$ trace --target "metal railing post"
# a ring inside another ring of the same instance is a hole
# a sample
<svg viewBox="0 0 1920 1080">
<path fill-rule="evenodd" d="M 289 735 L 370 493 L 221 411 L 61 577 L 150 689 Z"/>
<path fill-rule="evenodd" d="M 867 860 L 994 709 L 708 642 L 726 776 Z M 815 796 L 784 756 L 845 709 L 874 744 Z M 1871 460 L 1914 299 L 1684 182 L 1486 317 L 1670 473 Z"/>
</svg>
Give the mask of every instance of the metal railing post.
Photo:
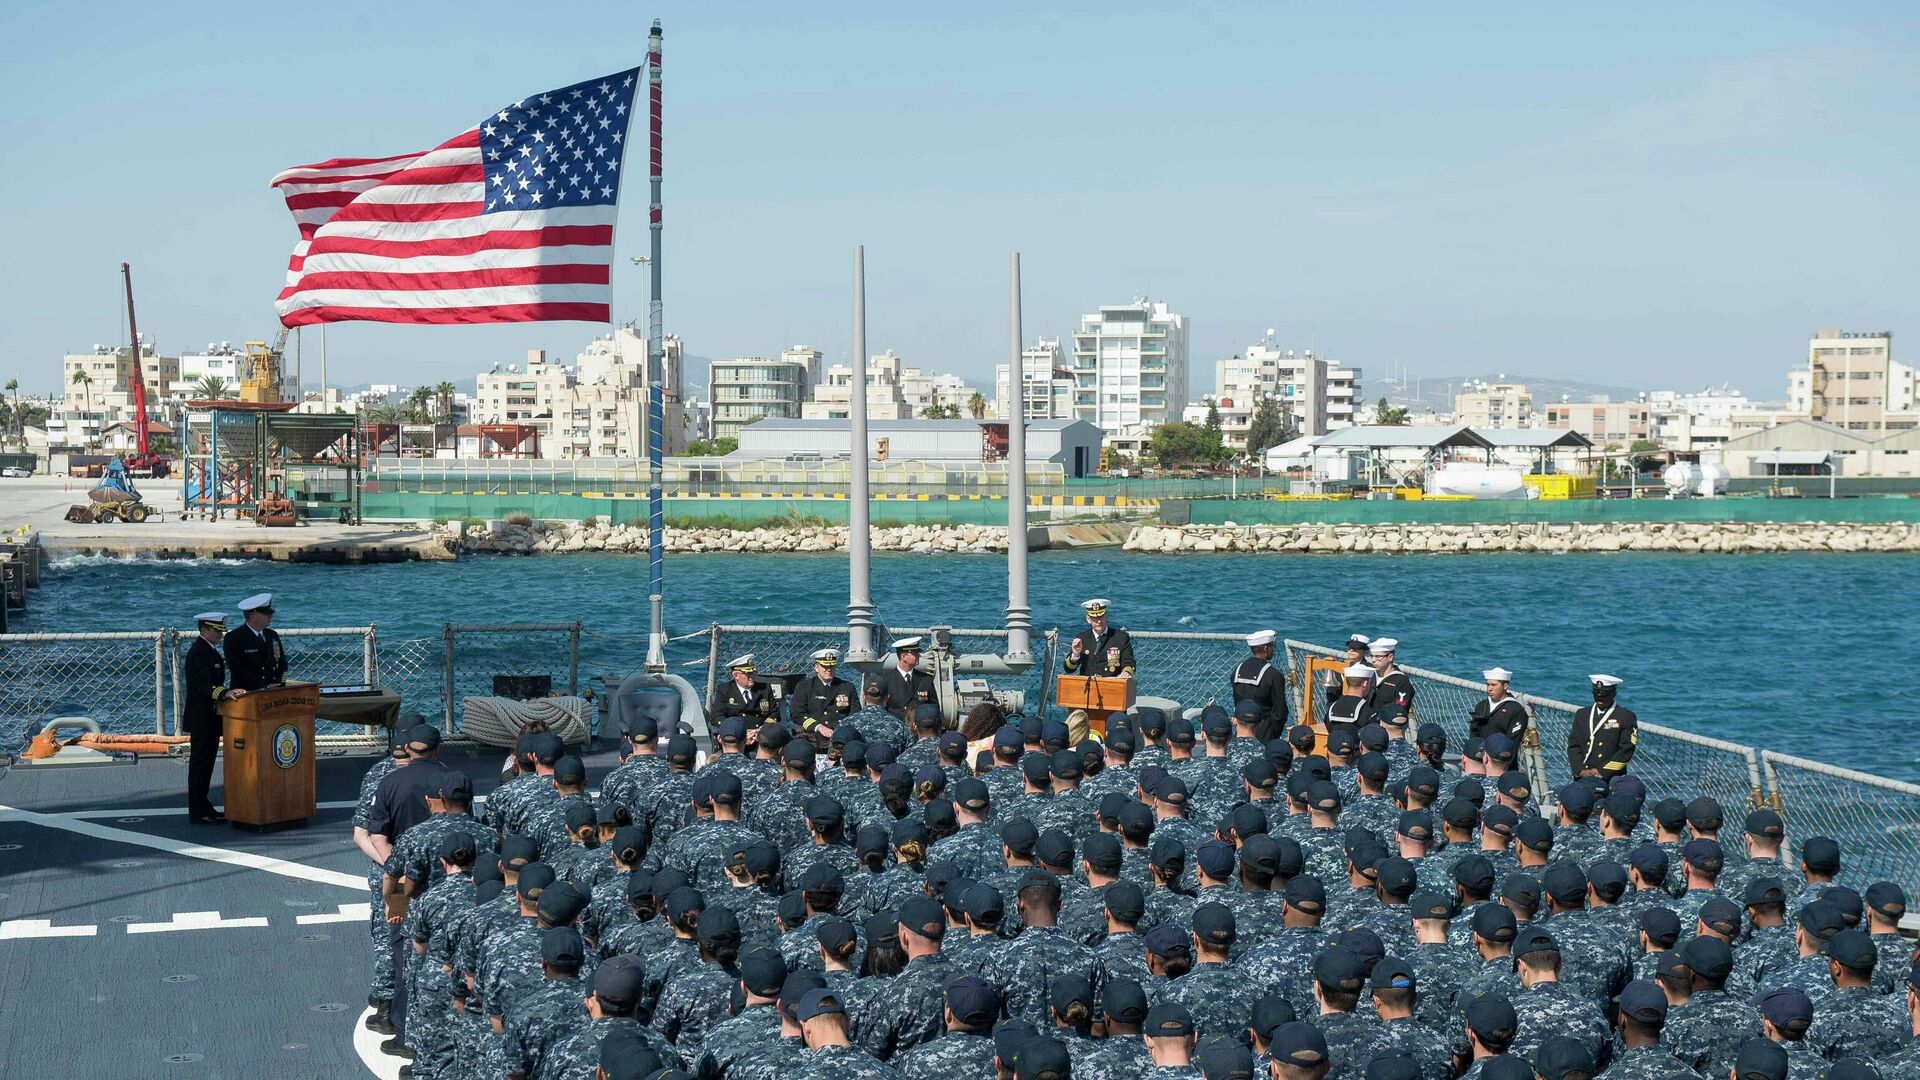
<svg viewBox="0 0 1920 1080">
<path fill-rule="evenodd" d="M 177 632 L 168 649 L 170 676 L 174 702 L 172 732 L 176 736 L 181 734 L 180 724 L 183 678 Z"/>
<path fill-rule="evenodd" d="M 716 623 L 710 627 L 710 638 L 706 688 L 706 701 L 711 703 L 715 693 L 717 684 L 718 651 L 720 636 L 720 625 Z"/>
<path fill-rule="evenodd" d="M 449 622 L 443 624 L 444 658 L 444 690 L 445 694 L 443 728 L 450 735 L 454 729 L 455 703 L 455 637 L 453 625 Z"/>
<path fill-rule="evenodd" d="M 569 696 L 577 696 L 579 692 L 578 678 L 580 653 L 580 644 L 582 625 L 578 620 L 572 624 L 570 631 L 569 682 Z"/>
<path fill-rule="evenodd" d="M 166 679 L 170 666 L 166 660 L 168 639 L 172 630 L 163 630 L 155 635 L 155 658 L 154 679 L 155 707 L 155 735 L 166 735 L 166 697 L 165 693 Z"/>
<path fill-rule="evenodd" d="M 363 682 L 370 686 L 375 685 L 377 681 L 377 667 L 376 628 L 370 624 L 366 629 L 363 639 Z"/>
</svg>

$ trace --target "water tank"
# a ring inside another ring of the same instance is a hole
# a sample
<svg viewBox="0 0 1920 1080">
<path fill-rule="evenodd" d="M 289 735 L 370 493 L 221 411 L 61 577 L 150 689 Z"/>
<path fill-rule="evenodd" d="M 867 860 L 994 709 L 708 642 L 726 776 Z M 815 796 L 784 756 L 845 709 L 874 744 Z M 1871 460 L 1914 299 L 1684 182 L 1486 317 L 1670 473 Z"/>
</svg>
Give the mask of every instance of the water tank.
<svg viewBox="0 0 1920 1080">
<path fill-rule="evenodd" d="M 1474 463 L 1455 462 L 1441 465 L 1430 473 L 1424 490 L 1430 495 L 1465 496 L 1475 499 L 1523 499 L 1533 497 L 1533 492 L 1526 485 L 1524 472 L 1519 468 L 1491 467 Z"/>
<path fill-rule="evenodd" d="M 1724 465 L 1717 463 L 1709 463 L 1698 466 L 1700 476 L 1695 488 L 1696 495 L 1709 497 L 1722 495 L 1726 493 L 1730 472 Z"/>
<path fill-rule="evenodd" d="M 1687 462 L 1676 462 L 1666 467 L 1662 476 L 1670 498 L 1678 498 L 1690 496 L 1698 479 L 1698 470 L 1694 464 Z"/>
</svg>

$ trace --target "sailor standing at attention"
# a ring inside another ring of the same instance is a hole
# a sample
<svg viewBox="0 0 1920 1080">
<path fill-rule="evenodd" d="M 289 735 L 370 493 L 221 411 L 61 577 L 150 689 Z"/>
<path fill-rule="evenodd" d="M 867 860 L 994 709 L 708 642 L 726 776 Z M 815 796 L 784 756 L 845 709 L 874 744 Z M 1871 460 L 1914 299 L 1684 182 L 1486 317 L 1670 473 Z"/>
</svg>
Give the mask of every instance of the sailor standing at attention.
<svg viewBox="0 0 1920 1080">
<path fill-rule="evenodd" d="M 1409 676 L 1398 669 L 1395 659 L 1397 639 L 1375 638 L 1368 646 L 1369 662 L 1376 673 L 1369 703 L 1378 711 L 1389 705 L 1397 706 L 1399 713 L 1412 721 L 1415 717 L 1414 700 L 1415 688 Z"/>
<path fill-rule="evenodd" d="M 1263 629 L 1245 638 L 1251 654 L 1236 667 L 1230 681 L 1232 699 L 1236 706 L 1245 701 L 1255 702 L 1260 708 L 1260 715 L 1255 727 L 1255 737 L 1264 742 L 1285 737 L 1288 718 L 1284 674 L 1271 663 L 1276 648 L 1277 632 Z"/>
<path fill-rule="evenodd" d="M 839 650 L 832 648 L 825 648 L 812 653 L 813 671 L 795 686 L 789 706 L 791 719 L 801 732 L 807 734 L 815 743 L 817 748 L 823 748 L 834 733 L 834 724 L 861 708 L 858 688 L 849 681 L 838 677 L 836 673 L 840 658 Z"/>
<path fill-rule="evenodd" d="M 921 704 L 934 702 L 934 681 L 931 674 L 916 669 L 922 654 L 923 637 L 913 636 L 893 641 L 890 647 L 896 658 L 895 663 L 885 670 L 883 683 L 885 694 L 882 706 L 898 718 L 905 719 L 914 708 Z"/>
<path fill-rule="evenodd" d="M 1355 634 L 1350 636 L 1346 644 L 1345 668 L 1367 663 L 1367 647 L 1370 639 L 1364 635 Z M 1330 679 L 1324 684 L 1323 691 L 1327 702 L 1331 703 L 1341 697 L 1343 692 L 1343 679 Z"/>
<path fill-rule="evenodd" d="M 775 715 L 775 704 L 770 687 L 755 681 L 755 655 L 749 652 L 728 662 L 729 680 L 716 691 L 710 706 L 711 722 L 716 729 L 721 720 L 734 717 L 746 718 L 752 727 Z"/>
<path fill-rule="evenodd" d="M 189 821 L 193 824 L 213 824 L 226 821 L 210 801 L 209 790 L 215 760 L 222 743 L 223 723 L 217 703 L 246 694 L 245 690 L 227 688 L 227 665 L 219 648 L 226 629 L 226 614 L 218 611 L 196 615 L 198 633 L 185 658 L 182 670 L 186 686 L 182 704 L 181 729 L 190 736 L 187 788 Z"/>
<path fill-rule="evenodd" d="M 1378 713 L 1369 700 L 1375 669 L 1364 663 L 1355 663 L 1344 670 L 1344 693 L 1328 706 L 1325 721 L 1329 728 L 1335 724 L 1349 724 L 1355 729 L 1377 722 Z"/>
<path fill-rule="evenodd" d="M 1135 659 L 1130 636 L 1125 629 L 1110 626 L 1108 619 L 1108 599 L 1090 599 L 1081 604 L 1089 627 L 1074 638 L 1063 664 L 1065 673 L 1101 677 L 1132 676 L 1135 669 Z"/>
<path fill-rule="evenodd" d="M 1470 714 L 1469 737 L 1482 739 L 1496 731 L 1507 735 L 1519 744 L 1529 724 L 1529 717 L 1525 707 L 1510 694 L 1511 671 L 1500 667 L 1483 670 L 1487 697 L 1473 707 Z"/>
<path fill-rule="evenodd" d="M 1575 776 L 1597 776 L 1608 780 L 1625 772 L 1637 748 L 1637 715 L 1615 703 L 1617 688 L 1623 680 L 1612 675 L 1596 674 L 1590 676 L 1593 704 L 1576 710 L 1572 719 L 1568 743 L 1568 764 Z"/>
<path fill-rule="evenodd" d="M 275 609 L 271 606 L 272 594 L 262 593 L 250 597 L 238 604 L 244 619 L 243 627 L 225 636 L 224 653 L 233 688 L 250 692 L 279 686 L 285 682 L 287 671 L 286 657 L 278 634 L 270 628 Z"/>
</svg>

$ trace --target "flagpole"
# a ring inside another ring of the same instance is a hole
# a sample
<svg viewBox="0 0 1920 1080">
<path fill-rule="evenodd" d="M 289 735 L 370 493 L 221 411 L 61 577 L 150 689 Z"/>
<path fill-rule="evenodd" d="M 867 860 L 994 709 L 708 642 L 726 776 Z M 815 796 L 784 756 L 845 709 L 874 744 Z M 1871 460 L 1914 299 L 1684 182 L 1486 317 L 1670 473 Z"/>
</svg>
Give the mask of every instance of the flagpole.
<svg viewBox="0 0 1920 1080">
<path fill-rule="evenodd" d="M 663 465 L 663 377 L 660 369 L 664 359 L 662 287 L 662 29 L 659 20 L 654 20 L 648 37 L 647 74 L 649 131 L 650 235 L 650 294 L 647 319 L 647 377 L 648 381 L 647 446 L 649 465 L 649 600 L 650 628 L 646 670 L 657 675 L 668 671 L 664 654 L 663 587 L 664 527 L 662 489 Z"/>
</svg>

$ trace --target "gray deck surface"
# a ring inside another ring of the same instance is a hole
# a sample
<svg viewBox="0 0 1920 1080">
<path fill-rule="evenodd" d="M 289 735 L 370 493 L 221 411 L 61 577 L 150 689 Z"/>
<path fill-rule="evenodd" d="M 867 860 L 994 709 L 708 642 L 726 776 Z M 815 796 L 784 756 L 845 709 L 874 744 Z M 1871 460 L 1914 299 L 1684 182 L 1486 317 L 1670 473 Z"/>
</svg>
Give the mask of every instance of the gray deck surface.
<svg viewBox="0 0 1920 1080">
<path fill-rule="evenodd" d="M 350 889 L 328 877 L 362 878 L 366 859 L 351 843 L 350 808 L 322 809 L 306 828 L 266 834 L 188 824 L 184 812 L 184 762 L 150 759 L 135 763 L 48 771 L 17 765 L 1 779 L 0 854 L 0 1063 L 0 1072 L 23 1076 L 93 1080 L 330 1080 L 373 1075 L 353 1046 L 368 992 L 369 948 L 364 914 L 345 921 L 298 923 L 298 917 L 336 915 L 341 905 L 369 903 L 364 884 Z M 317 763 L 319 802 L 352 802 L 374 751 L 323 751 Z M 144 846 L 144 839 L 255 854 L 325 872 L 315 881 Z M 494 787 L 503 753 L 450 747 L 445 759 L 468 772 L 481 793 Z M 222 919 L 266 919 L 266 926 L 219 926 L 137 933 L 128 930 L 194 912 L 217 912 Z M 43 937 L 26 920 L 47 920 L 53 928 L 95 926 L 93 936 Z M 612 766 L 612 755 L 605 752 L 588 760 L 596 777 Z M 55 816 L 55 823 L 33 822 L 13 810 Z M 73 827 L 110 830 L 103 836 L 72 831 Z M 218 768 L 212 800 L 222 802 Z"/>
</svg>

